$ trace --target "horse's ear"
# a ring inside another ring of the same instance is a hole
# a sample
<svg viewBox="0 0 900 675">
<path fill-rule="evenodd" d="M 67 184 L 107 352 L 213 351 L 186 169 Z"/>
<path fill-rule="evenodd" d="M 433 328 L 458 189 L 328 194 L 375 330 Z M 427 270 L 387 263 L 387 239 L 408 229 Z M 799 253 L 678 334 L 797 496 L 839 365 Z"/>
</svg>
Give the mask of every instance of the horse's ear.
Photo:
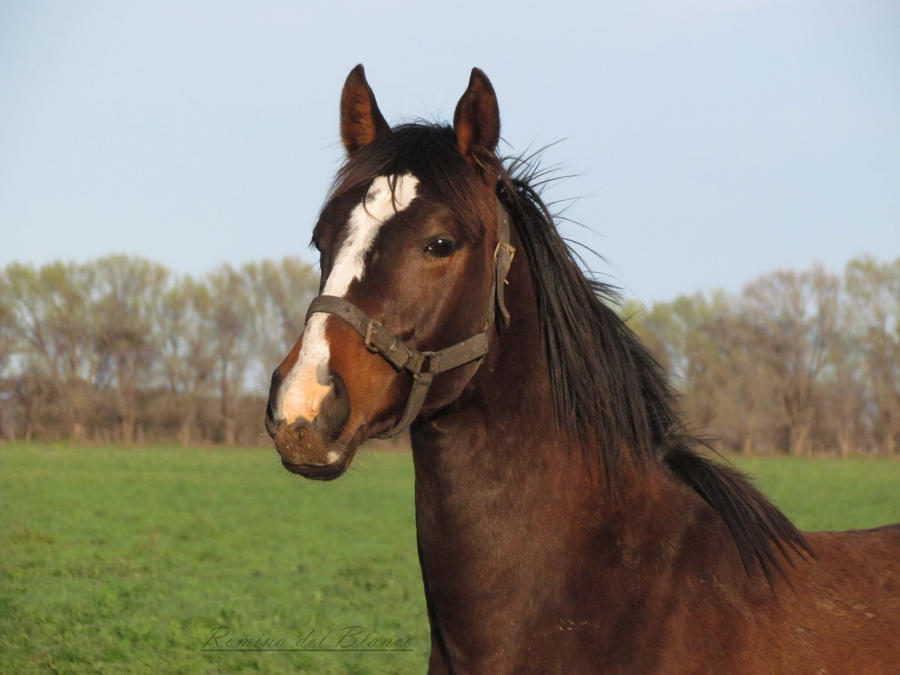
<svg viewBox="0 0 900 675">
<path fill-rule="evenodd" d="M 366 79 L 363 65 L 359 64 L 349 74 L 342 89 L 340 114 L 341 134 L 343 145 L 349 154 L 371 142 L 380 134 L 389 132 L 390 128 L 378 108 L 374 94 Z"/>
<path fill-rule="evenodd" d="M 454 116 L 454 126 L 458 147 L 462 155 L 477 169 L 482 167 L 478 155 L 493 154 L 499 140 L 500 125 L 498 104 L 493 87 L 484 72 L 473 67 L 467 89 L 457 104 Z"/>
</svg>

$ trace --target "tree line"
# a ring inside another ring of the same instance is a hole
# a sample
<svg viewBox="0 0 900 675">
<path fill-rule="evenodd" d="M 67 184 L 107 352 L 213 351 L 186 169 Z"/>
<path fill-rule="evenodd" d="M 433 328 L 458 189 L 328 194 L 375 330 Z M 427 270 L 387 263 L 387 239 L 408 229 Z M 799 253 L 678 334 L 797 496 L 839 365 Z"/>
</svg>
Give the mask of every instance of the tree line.
<svg viewBox="0 0 900 675">
<path fill-rule="evenodd" d="M 840 276 L 817 266 L 804 272 L 779 271 L 759 277 L 735 296 L 720 292 L 681 297 L 643 311 L 632 303 L 624 308 L 633 328 L 653 350 L 677 386 L 688 419 L 699 433 L 708 435 L 719 448 L 746 453 L 780 453 L 806 456 L 823 453 L 895 455 L 900 441 L 900 258 L 891 263 L 864 256 L 850 262 Z"/>
<path fill-rule="evenodd" d="M 311 266 L 295 258 L 219 268 L 200 278 L 175 274 L 161 265 L 138 257 L 110 256 L 86 263 L 10 264 L 0 272 L 0 438 L 92 441 L 251 444 L 264 443 L 263 416 L 270 373 L 300 334 L 307 306 L 318 290 L 318 276 Z M 841 275 L 816 267 L 806 271 L 778 271 L 762 276 L 735 295 L 718 291 L 682 297 L 647 308 L 633 301 L 623 304 L 622 314 L 673 377 L 691 426 L 726 450 L 748 453 L 837 454 L 868 453 L 895 454 L 900 440 L 900 259 L 890 263 L 864 257 L 850 262 Z"/>
<path fill-rule="evenodd" d="M 82 264 L 56 262 L 38 267 L 11 263 L 0 274 L 0 437 L 130 442 L 161 441 L 257 444 L 265 437 L 262 424 L 270 372 L 301 332 L 307 306 L 318 290 L 318 276 L 310 266 L 295 258 L 250 264 L 237 268 L 225 264 L 201 278 L 175 275 L 163 266 L 144 259 L 117 255 Z"/>
</svg>

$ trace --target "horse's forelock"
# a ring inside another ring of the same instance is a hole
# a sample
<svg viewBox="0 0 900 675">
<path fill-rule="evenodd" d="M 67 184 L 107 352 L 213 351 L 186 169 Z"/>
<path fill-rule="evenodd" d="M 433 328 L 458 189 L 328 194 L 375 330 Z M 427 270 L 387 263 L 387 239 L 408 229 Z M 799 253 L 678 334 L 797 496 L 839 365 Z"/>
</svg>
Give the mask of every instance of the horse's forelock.
<svg viewBox="0 0 900 675">
<path fill-rule="evenodd" d="M 473 235 L 482 234 L 481 228 L 491 221 L 496 209 L 490 190 L 486 190 L 484 182 L 471 168 L 457 149 L 454 131 L 448 126 L 418 123 L 399 126 L 351 154 L 339 171 L 327 197 L 326 204 L 335 201 L 355 189 L 370 183 L 380 176 L 411 174 L 459 217 L 459 221 Z M 493 157 L 496 166 L 489 169 L 498 176 L 502 172 L 500 160 Z"/>
</svg>

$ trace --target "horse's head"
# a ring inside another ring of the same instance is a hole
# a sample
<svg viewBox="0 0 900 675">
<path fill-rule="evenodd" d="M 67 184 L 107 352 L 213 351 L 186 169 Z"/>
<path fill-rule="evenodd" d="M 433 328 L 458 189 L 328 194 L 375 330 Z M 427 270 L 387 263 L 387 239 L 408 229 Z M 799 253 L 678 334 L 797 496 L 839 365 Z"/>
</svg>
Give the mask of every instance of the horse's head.
<svg viewBox="0 0 900 675">
<path fill-rule="evenodd" d="M 457 105 L 453 128 L 424 125 L 404 125 L 391 130 L 380 112 L 360 65 L 349 74 L 341 96 L 341 136 L 348 155 L 315 227 L 313 240 L 320 253 L 322 281 L 319 297 L 312 303 L 303 334 L 273 374 L 265 423 L 286 468 L 311 478 L 330 479 L 343 473 L 359 445 L 368 438 L 399 433 L 421 415 L 431 413 L 460 398 L 488 349 L 496 313 L 503 317 L 502 286 L 511 258 L 505 213 L 495 194 L 500 165 L 493 153 L 499 137 L 499 113 L 492 85 L 480 70 L 473 69 L 468 88 Z"/>
</svg>

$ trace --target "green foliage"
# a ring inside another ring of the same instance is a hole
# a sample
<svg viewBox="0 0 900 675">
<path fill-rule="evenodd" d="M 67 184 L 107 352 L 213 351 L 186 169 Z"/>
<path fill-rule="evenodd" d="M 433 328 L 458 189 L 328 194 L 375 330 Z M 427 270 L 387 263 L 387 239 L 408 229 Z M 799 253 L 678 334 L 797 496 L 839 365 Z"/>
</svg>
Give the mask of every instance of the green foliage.
<svg viewBox="0 0 900 675">
<path fill-rule="evenodd" d="M 59 444 L 10 444 L 0 447 L 0 622 L 0 672 L 209 672 L 408 673 L 425 671 L 430 642 L 416 551 L 411 458 L 405 453 L 362 452 L 346 477 L 331 483 L 314 483 L 286 473 L 271 450 L 88 447 Z M 900 463 L 887 460 L 740 459 L 735 463 L 757 475 L 761 486 L 804 529 L 861 528 L 900 520 Z M 410 639 L 411 652 L 376 653 L 354 652 L 201 652 L 219 626 L 229 626 L 233 637 L 297 640 L 315 631 L 356 626 L 374 630 L 377 636 Z"/>
</svg>

